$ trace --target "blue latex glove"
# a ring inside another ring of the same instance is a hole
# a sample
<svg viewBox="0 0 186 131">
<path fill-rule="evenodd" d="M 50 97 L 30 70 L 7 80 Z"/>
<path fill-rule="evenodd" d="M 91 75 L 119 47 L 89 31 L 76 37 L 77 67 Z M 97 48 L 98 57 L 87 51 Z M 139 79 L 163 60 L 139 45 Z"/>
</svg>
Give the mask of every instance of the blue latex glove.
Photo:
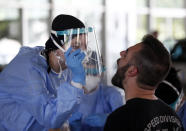
<svg viewBox="0 0 186 131">
<path fill-rule="evenodd" d="M 85 124 L 90 126 L 93 127 L 104 127 L 104 125 L 108 116 L 108 114 L 92 114 L 94 115 L 90 115 L 85 118 L 84 121 Z"/>
<path fill-rule="evenodd" d="M 72 47 L 70 47 L 65 54 L 66 63 L 69 69 L 70 68 L 72 72 L 72 79 L 74 82 L 81 83 L 83 85 L 85 85 L 85 71 L 82 64 L 82 60 L 84 59 L 85 55 L 80 49 L 78 49 L 73 52 L 70 51 L 72 51 Z"/>
<path fill-rule="evenodd" d="M 78 112 L 75 113 L 70 117 L 68 121 L 69 121 L 70 129 L 72 131 L 81 131 L 81 123 L 82 113 Z"/>
<path fill-rule="evenodd" d="M 68 119 L 70 124 L 72 122 L 74 121 L 81 120 L 82 116 L 82 113 L 78 112 L 76 112 L 72 114 L 72 116 Z"/>
</svg>

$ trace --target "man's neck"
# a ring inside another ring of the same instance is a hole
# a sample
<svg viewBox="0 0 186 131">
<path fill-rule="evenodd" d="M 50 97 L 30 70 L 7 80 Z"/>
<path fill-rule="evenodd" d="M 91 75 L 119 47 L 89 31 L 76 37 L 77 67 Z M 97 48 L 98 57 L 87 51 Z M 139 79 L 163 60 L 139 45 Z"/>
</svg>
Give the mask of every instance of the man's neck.
<svg viewBox="0 0 186 131">
<path fill-rule="evenodd" d="M 141 98 L 146 99 L 155 100 L 158 98 L 154 95 L 155 91 L 156 90 L 146 90 L 139 87 L 136 83 L 132 83 L 132 84 L 129 85 L 131 86 L 124 85 L 128 87 L 125 88 L 125 97 L 126 101 L 134 98 Z"/>
</svg>

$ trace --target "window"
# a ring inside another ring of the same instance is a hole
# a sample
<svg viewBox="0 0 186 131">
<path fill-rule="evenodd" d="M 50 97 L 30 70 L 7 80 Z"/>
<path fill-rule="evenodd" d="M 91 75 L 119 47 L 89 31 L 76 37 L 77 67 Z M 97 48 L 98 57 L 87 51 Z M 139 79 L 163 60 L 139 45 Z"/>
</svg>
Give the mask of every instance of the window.
<svg viewBox="0 0 186 131">
<path fill-rule="evenodd" d="M 15 8 L 1 8 L 0 11 L 0 46 L 0 65 L 4 65 L 10 62 L 10 61 L 17 53 L 21 45 L 20 43 L 21 39 L 21 35 L 20 20 L 19 10 Z"/>
<path fill-rule="evenodd" d="M 174 18 L 173 21 L 173 37 L 176 39 L 181 39 L 185 38 L 186 34 L 185 31 L 184 22 L 184 18 Z"/>
<path fill-rule="evenodd" d="M 147 7 L 147 2 L 150 0 L 138 0 L 136 1 L 137 7 Z"/>
<path fill-rule="evenodd" d="M 136 42 L 137 42 L 141 41 L 142 37 L 146 34 L 147 34 L 147 15 L 138 15 L 137 18 L 137 30 L 136 34 L 137 32 L 136 38 Z"/>
<path fill-rule="evenodd" d="M 153 0 L 154 5 L 152 6 L 163 8 L 183 8 L 184 6 L 184 0 Z"/>
<path fill-rule="evenodd" d="M 27 17 L 28 17 L 25 22 L 27 23 L 27 29 L 26 27 L 25 32 L 27 36 L 24 37 L 27 37 L 27 41 L 26 39 L 24 45 L 31 46 L 44 46 L 45 44 L 45 43 L 49 37 L 48 30 L 50 26 L 51 28 L 51 25 L 49 25 L 49 21 L 48 18 L 49 20 L 48 12 L 49 14 L 48 10 L 44 9 L 37 9 L 31 10 L 31 9 L 29 10 L 28 8 L 27 13 Z"/>
</svg>

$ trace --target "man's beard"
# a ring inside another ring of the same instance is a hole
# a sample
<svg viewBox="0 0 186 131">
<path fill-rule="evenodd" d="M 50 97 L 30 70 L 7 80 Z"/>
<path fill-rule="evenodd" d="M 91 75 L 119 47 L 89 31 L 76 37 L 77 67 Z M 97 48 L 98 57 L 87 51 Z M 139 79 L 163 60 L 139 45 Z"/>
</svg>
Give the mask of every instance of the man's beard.
<svg viewBox="0 0 186 131">
<path fill-rule="evenodd" d="M 122 89 L 124 89 L 123 86 L 122 82 L 125 78 L 125 74 L 128 69 L 130 66 L 130 64 L 128 64 L 124 66 L 120 68 L 119 68 L 113 77 L 111 81 L 113 85 L 118 87 Z"/>
</svg>

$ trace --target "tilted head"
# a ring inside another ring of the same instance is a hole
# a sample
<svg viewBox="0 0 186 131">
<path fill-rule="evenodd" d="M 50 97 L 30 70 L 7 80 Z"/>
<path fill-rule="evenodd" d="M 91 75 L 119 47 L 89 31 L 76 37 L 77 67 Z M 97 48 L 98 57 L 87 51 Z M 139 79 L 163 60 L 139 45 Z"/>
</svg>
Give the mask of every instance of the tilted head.
<svg viewBox="0 0 186 131">
<path fill-rule="evenodd" d="M 121 57 L 118 61 L 118 70 L 116 74 L 113 78 L 112 81 L 114 85 L 118 86 L 123 88 L 123 81 L 125 78 L 125 73 L 130 69 L 131 74 L 130 75 L 131 78 L 136 76 L 136 82 L 138 86 L 138 87 L 149 90 L 154 90 L 157 86 L 166 76 L 169 70 L 171 64 L 170 57 L 168 52 L 161 42 L 155 38 L 151 35 L 145 35 L 141 43 L 136 44 L 136 45 L 129 48 L 125 51 L 120 52 Z"/>
<path fill-rule="evenodd" d="M 160 41 L 150 35 L 146 35 L 141 42 L 142 46 L 141 50 L 138 53 L 134 54 L 133 58 L 135 62 L 136 67 L 138 68 L 138 72 L 137 83 L 140 85 L 146 85 L 153 88 L 149 88 L 150 90 L 157 86 L 167 75 L 169 71 L 171 64 L 170 56 L 169 53 Z"/>
</svg>

